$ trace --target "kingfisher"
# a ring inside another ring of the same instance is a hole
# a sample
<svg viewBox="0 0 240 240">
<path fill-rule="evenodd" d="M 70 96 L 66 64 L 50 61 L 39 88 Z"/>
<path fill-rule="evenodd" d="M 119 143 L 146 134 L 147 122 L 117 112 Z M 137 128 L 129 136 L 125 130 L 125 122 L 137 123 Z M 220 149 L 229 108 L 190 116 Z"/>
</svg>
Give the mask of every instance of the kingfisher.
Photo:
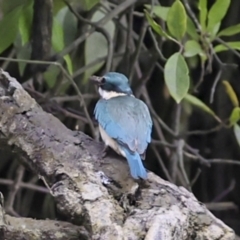
<svg viewBox="0 0 240 240">
<path fill-rule="evenodd" d="M 143 165 L 142 160 L 144 160 L 147 147 L 151 141 L 152 121 L 147 105 L 142 101 L 138 99 L 134 96 L 129 84 L 128 78 L 123 74 L 115 72 L 110 72 L 102 76 L 93 76 L 89 78 L 98 86 L 98 91 L 101 97 L 97 103 L 94 112 L 95 118 L 98 122 L 99 126 L 99 131 L 102 139 L 105 144 L 103 151 L 104 156 L 108 147 L 112 148 L 117 153 L 126 158 L 130 169 L 131 176 L 136 179 L 147 179 L 147 172 Z"/>
</svg>

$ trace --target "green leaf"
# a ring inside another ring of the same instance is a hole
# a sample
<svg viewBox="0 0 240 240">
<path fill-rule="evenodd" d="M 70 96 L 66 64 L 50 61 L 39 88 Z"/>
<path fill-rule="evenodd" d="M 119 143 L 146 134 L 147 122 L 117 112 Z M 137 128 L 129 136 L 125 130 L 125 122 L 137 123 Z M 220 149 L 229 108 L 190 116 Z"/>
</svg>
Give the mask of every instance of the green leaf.
<svg viewBox="0 0 240 240">
<path fill-rule="evenodd" d="M 24 45 L 29 41 L 30 37 L 32 24 L 33 10 L 33 2 L 31 2 L 31 4 L 24 6 L 21 13 L 19 20 L 19 29 L 22 39 L 22 45 Z"/>
<path fill-rule="evenodd" d="M 7 0 L 2 0 L 4 1 L 0 1 L 0 4 L 1 10 L 4 14 L 5 15 L 9 13 L 13 10 L 19 7 L 22 7 L 23 5 L 27 5 L 31 4 L 33 0 L 19 0 L 15 1 Z"/>
<path fill-rule="evenodd" d="M 89 11 L 90 10 L 98 3 L 99 3 L 100 0 L 83 0 L 81 1 L 82 7 L 83 7 L 85 11 Z"/>
<path fill-rule="evenodd" d="M 223 19 L 226 14 L 230 4 L 231 0 L 216 0 L 212 7 L 211 8 L 208 15 L 208 22 L 207 29 L 210 33 L 212 31 L 216 24 L 220 23 L 222 19 Z"/>
<path fill-rule="evenodd" d="M 44 79 L 47 84 L 49 89 L 53 88 L 56 85 L 57 77 L 59 74 L 61 70 L 60 70 L 58 66 L 52 65 L 50 65 L 47 70 L 48 71 L 45 71 L 43 75 L 44 77 Z"/>
<path fill-rule="evenodd" d="M 11 45 L 14 41 L 17 35 L 18 27 L 18 23 L 20 15 L 22 8 L 22 6 L 19 6 L 4 16 L 2 20 L 0 22 L 0 31 L 1 35 L 0 42 L 0 53 L 1 53 Z"/>
<path fill-rule="evenodd" d="M 149 24 L 155 32 L 161 36 L 168 38 L 172 38 L 165 32 L 164 32 L 160 25 L 156 23 L 147 11 L 145 11 L 145 13 L 147 20 Z"/>
<path fill-rule="evenodd" d="M 213 110 L 209 108 L 206 104 L 196 97 L 190 94 L 188 94 L 184 97 L 184 101 L 185 100 L 191 104 L 199 108 L 204 111 L 213 116 L 216 116 Z"/>
<path fill-rule="evenodd" d="M 200 22 L 203 32 L 206 28 L 206 24 L 207 14 L 207 0 L 199 0 L 198 8 L 200 12 Z"/>
<path fill-rule="evenodd" d="M 200 55 L 204 54 L 204 53 L 200 45 L 197 41 L 193 40 L 190 40 L 185 43 L 184 54 L 185 57 L 191 57 L 199 54 Z"/>
<path fill-rule="evenodd" d="M 70 11 L 68 7 L 66 7 L 64 16 L 62 20 L 62 24 L 64 32 L 64 38 L 66 47 L 67 46 L 71 44 L 76 38 L 77 31 L 78 27 L 78 21 L 74 14 Z"/>
<path fill-rule="evenodd" d="M 63 29 L 61 25 L 57 20 L 55 17 L 53 22 L 52 39 L 52 43 L 53 49 L 57 52 L 58 52 L 62 51 L 65 45 L 64 42 L 64 38 Z M 73 70 L 72 67 L 72 63 L 71 59 L 69 55 L 65 55 L 64 58 L 65 62 L 66 60 L 67 68 L 70 74 L 72 74 Z"/>
<path fill-rule="evenodd" d="M 67 69 L 70 75 L 74 74 L 73 73 L 73 66 L 72 61 L 69 54 L 68 54 L 63 57 L 66 63 L 67 67 Z"/>
<path fill-rule="evenodd" d="M 220 22 L 218 23 L 217 23 L 209 33 L 210 33 L 210 40 L 213 41 L 214 40 L 216 36 L 219 31 L 221 24 L 221 22 Z"/>
<path fill-rule="evenodd" d="M 159 6 L 158 4 L 158 6 L 154 6 L 153 9 L 153 11 L 154 15 L 155 15 L 161 19 L 165 21 L 167 20 L 167 17 L 170 7 Z M 151 8 L 151 5 L 147 4 L 145 4 L 145 6 L 150 12 Z"/>
<path fill-rule="evenodd" d="M 84 47 L 85 53 L 85 64 L 87 65 L 91 63 L 97 59 L 108 55 L 108 43 L 105 37 L 100 33 L 95 31 L 95 32 L 88 37 L 85 43 L 85 49 Z M 105 61 L 106 60 L 104 60 L 90 68 L 85 71 L 84 80 L 85 83 L 89 78 L 90 76 L 102 67 Z M 115 25 L 113 21 L 109 21 L 103 26 L 108 33 L 110 37 L 110 40 L 113 41 L 115 30 Z M 93 22 L 97 22 L 104 17 L 105 17 L 105 13 L 103 13 L 100 9 L 93 14 L 91 21 Z"/>
<path fill-rule="evenodd" d="M 240 119 L 240 108 L 239 107 L 235 107 L 232 112 L 230 116 L 229 122 L 230 120 L 230 126 L 231 126 L 237 123 Z"/>
<path fill-rule="evenodd" d="M 230 36 L 240 33 L 240 24 L 236 24 L 238 25 L 231 26 L 219 32 L 218 37 L 223 36 Z"/>
<path fill-rule="evenodd" d="M 53 49 L 57 52 L 61 52 L 59 51 L 63 50 L 64 46 L 64 40 L 63 29 L 61 25 L 56 19 L 55 17 L 53 21 L 52 38 L 52 43 Z"/>
<path fill-rule="evenodd" d="M 193 39 L 196 40 L 200 39 L 199 38 L 199 36 L 196 30 L 196 28 L 194 24 L 190 18 L 188 16 L 187 18 L 187 30 L 186 30 L 188 35 Z"/>
<path fill-rule="evenodd" d="M 236 139 L 240 147 L 240 128 L 238 124 L 234 124 L 234 128 L 233 128 Z"/>
<path fill-rule="evenodd" d="M 214 47 L 215 54 L 216 53 L 224 51 L 230 50 L 229 48 L 222 44 L 220 44 Z M 226 43 L 229 47 L 233 49 L 240 50 L 240 41 L 236 42 L 226 42 Z"/>
<path fill-rule="evenodd" d="M 190 80 L 189 79 L 189 70 L 184 58 L 178 51 L 177 53 L 173 54 L 167 61 L 164 68 L 164 76 L 165 82 L 171 95 L 175 100 L 178 104 L 185 97 L 187 93 L 189 88 L 189 84 Z"/>
<path fill-rule="evenodd" d="M 230 99 L 235 107 L 238 107 L 239 105 L 238 97 L 237 96 L 234 90 L 228 81 L 222 81 L 222 82 L 225 87 L 225 89 Z"/>
<path fill-rule="evenodd" d="M 53 12 L 55 16 L 60 10 L 66 6 L 66 5 L 63 0 L 53 0 Z"/>
<path fill-rule="evenodd" d="M 20 35 L 18 35 L 15 40 L 14 43 L 14 47 L 16 51 L 16 55 L 17 59 L 29 60 L 31 56 L 31 45 L 29 44 L 22 45 L 22 40 Z M 22 77 L 24 72 L 27 63 L 19 61 L 18 64 L 19 72 Z"/>
<path fill-rule="evenodd" d="M 19 50 L 16 55 L 17 55 L 17 59 L 21 59 L 30 60 L 31 56 L 31 47 L 27 45 L 24 46 L 20 49 Z M 20 75 L 23 76 L 24 71 L 27 64 L 28 63 L 20 62 L 18 63 L 19 71 Z"/>
<path fill-rule="evenodd" d="M 179 0 L 175 0 L 175 1 L 169 10 L 167 17 L 167 25 L 170 33 L 179 40 L 181 40 L 183 37 L 186 31 L 187 27 L 187 17 L 185 9 L 183 5 Z"/>
</svg>

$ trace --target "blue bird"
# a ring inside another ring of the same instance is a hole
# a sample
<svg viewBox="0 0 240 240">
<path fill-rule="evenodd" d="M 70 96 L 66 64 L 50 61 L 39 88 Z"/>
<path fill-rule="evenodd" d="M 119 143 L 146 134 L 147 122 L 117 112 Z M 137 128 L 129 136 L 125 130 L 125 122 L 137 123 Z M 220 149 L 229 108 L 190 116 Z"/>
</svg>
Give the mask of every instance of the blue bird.
<svg viewBox="0 0 240 240">
<path fill-rule="evenodd" d="M 126 158 L 129 165 L 132 177 L 136 179 L 140 178 L 145 179 L 147 178 L 147 173 L 142 162 L 145 158 L 145 154 L 147 147 L 151 140 L 152 122 L 148 108 L 144 102 L 136 98 L 135 98 L 129 85 L 128 78 L 123 74 L 115 72 L 110 72 L 101 77 L 93 76 L 89 79 L 98 85 L 98 90 L 101 98 L 96 104 L 94 112 L 95 117 L 99 124 L 99 130 L 106 147 L 110 147 L 118 153 Z"/>
</svg>

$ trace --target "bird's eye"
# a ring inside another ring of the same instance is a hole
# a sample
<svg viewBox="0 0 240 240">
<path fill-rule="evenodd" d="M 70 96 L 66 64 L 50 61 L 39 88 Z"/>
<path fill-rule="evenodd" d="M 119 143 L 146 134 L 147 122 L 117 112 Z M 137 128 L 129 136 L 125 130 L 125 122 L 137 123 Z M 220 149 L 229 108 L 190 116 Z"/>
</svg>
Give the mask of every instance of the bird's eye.
<svg viewBox="0 0 240 240">
<path fill-rule="evenodd" d="M 101 82 L 103 85 L 106 81 L 107 80 L 103 77 L 101 81 Z"/>
</svg>

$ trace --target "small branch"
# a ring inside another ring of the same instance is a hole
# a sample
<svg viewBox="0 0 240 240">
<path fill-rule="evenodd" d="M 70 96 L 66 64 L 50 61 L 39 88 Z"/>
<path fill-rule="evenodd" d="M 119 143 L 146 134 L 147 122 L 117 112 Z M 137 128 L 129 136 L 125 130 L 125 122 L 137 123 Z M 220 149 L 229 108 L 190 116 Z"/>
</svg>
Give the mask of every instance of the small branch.
<svg viewBox="0 0 240 240">
<path fill-rule="evenodd" d="M 148 25 L 146 21 L 144 20 L 140 34 L 135 53 L 133 57 L 130 69 L 129 81 L 131 82 L 134 74 L 135 65 L 139 57 L 140 51 L 142 47 L 142 43 L 146 33 Z"/>
<path fill-rule="evenodd" d="M 220 43 L 226 47 L 239 58 L 240 58 L 240 53 L 231 47 L 224 41 L 220 38 L 217 38 L 214 40 Z"/>
<path fill-rule="evenodd" d="M 165 62 L 168 60 L 163 56 L 162 52 L 159 47 L 158 44 L 158 42 L 156 38 L 153 33 L 152 29 L 150 28 L 148 28 L 148 30 L 153 41 L 154 45 L 154 46 L 156 50 L 159 55 L 160 59 L 164 61 Z"/>
<path fill-rule="evenodd" d="M 185 170 L 184 164 L 183 153 L 183 149 L 185 144 L 184 140 L 181 139 L 177 141 L 177 153 L 178 155 L 180 168 L 183 175 L 185 181 L 187 185 L 188 190 L 191 190 L 191 187 L 189 179 Z"/>
<path fill-rule="evenodd" d="M 126 0 L 120 4 L 107 15 L 98 22 L 97 24 L 98 28 L 100 26 L 104 26 L 107 22 L 111 20 L 119 14 L 125 10 L 129 7 L 137 2 L 137 0 Z M 60 56 L 64 56 L 69 53 L 85 40 L 88 37 L 96 30 L 95 27 L 91 27 L 91 28 L 77 39 L 64 49 L 62 49 L 64 50 L 56 55 Z"/>
<path fill-rule="evenodd" d="M 236 185 L 236 181 L 234 180 L 232 180 L 228 188 L 226 189 L 212 200 L 211 202 L 216 202 L 220 201 L 232 191 L 233 191 Z"/>
<path fill-rule="evenodd" d="M 105 57 L 100 57 L 95 59 L 95 60 L 88 64 L 75 71 L 73 74 L 73 78 L 75 78 L 83 73 L 87 70 L 91 68 L 99 63 L 100 63 L 106 60 L 108 56 L 103 56 Z M 118 54 L 114 54 L 113 58 L 121 57 L 125 54 L 123 53 L 116 53 Z"/>
<path fill-rule="evenodd" d="M 84 23 L 85 23 L 93 27 L 96 31 L 97 32 L 101 33 L 106 39 L 108 44 L 108 51 L 106 65 L 106 72 L 108 72 L 111 70 L 111 66 L 113 57 L 113 42 L 110 35 L 106 29 L 104 27 L 100 26 L 96 23 L 94 23 L 88 20 L 83 18 L 82 16 L 78 14 L 67 0 L 64 0 L 65 3 L 73 14 L 77 17 L 77 19 Z"/>
<path fill-rule="evenodd" d="M 35 184 L 20 182 L 19 187 L 20 188 L 25 188 L 31 190 L 40 192 L 45 193 L 49 193 L 49 190 L 47 188 L 35 185 Z M 1 179 L 0 177 L 0 185 L 10 185 L 10 186 L 14 184 L 14 181 L 9 179 Z"/>
<path fill-rule="evenodd" d="M 199 32 L 201 32 L 201 26 L 198 20 L 197 19 L 197 18 L 191 8 L 188 2 L 188 0 L 183 0 L 183 3 L 188 13 L 193 21 Z"/>
<path fill-rule="evenodd" d="M 219 124 L 219 125 L 211 129 L 205 130 L 195 130 L 186 132 L 184 135 L 188 136 L 195 135 L 205 135 L 210 134 L 214 132 L 216 132 L 223 128 L 224 126 L 223 124 Z"/>
<path fill-rule="evenodd" d="M 151 145 L 152 150 L 153 148 L 154 153 L 157 158 L 158 162 L 164 173 L 168 181 L 173 182 L 173 181 L 164 163 L 163 162 L 163 161 L 158 151 L 155 146 Z"/>
<path fill-rule="evenodd" d="M 215 78 L 213 85 L 211 89 L 210 99 L 210 103 L 213 103 L 215 91 L 216 89 L 216 87 L 221 77 L 222 73 L 222 69 L 221 68 L 218 72 L 217 76 Z"/>
<path fill-rule="evenodd" d="M 208 159 L 208 162 L 212 164 L 220 164 L 235 165 L 240 165 L 240 161 L 238 160 L 224 159 Z"/>
<path fill-rule="evenodd" d="M 16 196 L 21 184 L 25 169 L 24 167 L 20 165 L 17 170 L 16 173 L 16 177 L 11 187 L 11 191 L 10 189 L 6 203 L 6 207 L 5 205 L 6 212 L 14 216 L 20 216 L 15 212 L 14 208 L 14 204 Z"/>
<path fill-rule="evenodd" d="M 59 62 L 43 61 L 31 60 L 15 59 L 0 57 L 0 60 L 8 60 L 14 62 L 22 62 L 31 64 L 48 65 L 54 65 L 60 68 L 60 69 L 64 75 L 70 82 L 73 86 L 79 97 L 80 103 L 83 108 L 85 114 L 87 119 L 88 119 L 88 123 L 92 132 L 93 136 L 95 136 L 95 129 L 91 118 L 90 118 L 84 98 L 80 90 L 75 82 L 72 78 L 67 72 L 63 66 Z"/>
<path fill-rule="evenodd" d="M 194 177 L 191 182 L 191 187 L 193 187 L 200 175 L 202 171 L 200 171 L 202 170 L 198 168 L 196 173 Z"/>
</svg>

